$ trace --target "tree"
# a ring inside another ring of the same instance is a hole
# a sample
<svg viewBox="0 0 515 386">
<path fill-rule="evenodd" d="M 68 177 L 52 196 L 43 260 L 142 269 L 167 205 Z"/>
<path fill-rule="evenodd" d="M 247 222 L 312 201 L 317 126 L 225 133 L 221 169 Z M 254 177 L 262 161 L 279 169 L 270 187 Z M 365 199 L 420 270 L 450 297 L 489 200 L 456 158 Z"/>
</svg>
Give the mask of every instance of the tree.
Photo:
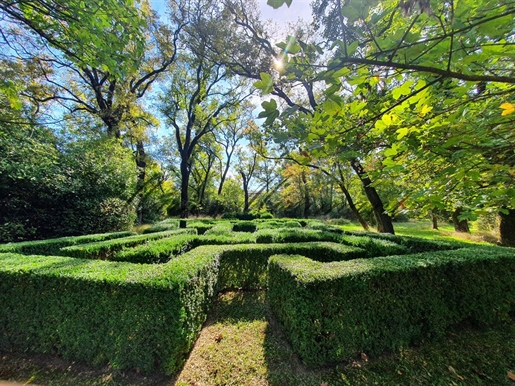
<svg viewBox="0 0 515 386">
<path fill-rule="evenodd" d="M 80 67 L 85 66 L 102 69 L 113 74 L 123 74 L 127 71 L 134 71 L 138 66 L 137 60 L 143 52 L 145 40 L 141 33 L 141 28 L 145 23 L 144 10 L 147 6 L 139 7 L 132 1 L 127 1 L 122 4 L 118 1 L 110 0 L 99 2 L 92 1 L 87 3 L 74 0 L 67 1 L 51 0 L 23 0 L 15 2 L 7 1 L 0 1 L 0 8 L 1 15 L 4 22 L 0 30 L 4 39 L 12 32 L 11 26 L 19 26 L 31 32 L 37 39 L 62 53 L 66 59 L 73 62 Z M 131 53 L 124 50 L 128 46 L 132 47 Z"/>
<path fill-rule="evenodd" d="M 399 126 L 399 116 L 405 124 L 408 117 L 416 116 L 425 124 L 424 117 L 430 115 L 437 96 L 448 105 L 437 114 L 440 118 L 429 123 L 434 127 L 444 127 L 445 118 L 453 119 L 477 102 L 500 105 L 498 98 L 510 95 L 515 81 L 513 63 L 513 46 L 515 5 L 511 2 L 475 1 L 432 3 L 424 1 L 385 1 L 380 4 L 376 1 L 316 1 L 319 25 L 328 38 L 333 39 L 326 48 L 294 39 L 281 44 L 286 71 L 295 70 L 294 74 L 326 82 L 323 103 L 319 103 L 319 121 L 332 128 L 331 131 L 311 123 L 308 138 L 321 141 L 326 148 L 342 148 L 342 141 L 334 139 L 351 132 L 359 135 L 360 142 L 375 144 L 377 153 L 389 156 L 404 149 L 399 140 L 410 134 L 424 140 L 425 131 L 411 130 L 412 125 Z M 492 186 L 490 201 L 498 202 L 494 196 L 500 192 L 510 192 L 512 184 L 502 177 L 506 185 L 502 188 L 496 183 L 487 185 Z M 258 87 L 267 92 L 274 92 L 276 83 L 270 76 L 263 75 Z M 263 116 L 271 121 L 280 115 L 276 104 L 266 104 Z M 490 151 L 496 147 L 503 154 L 505 145 L 489 136 L 482 151 Z M 470 147 L 451 153 L 473 161 L 477 153 Z M 325 63 L 317 63 L 307 54 L 318 51 L 326 55 Z M 466 114 L 466 120 L 460 119 L 460 128 L 467 121 L 468 128 L 475 128 L 474 116 Z M 498 206 L 499 210 L 507 210 L 512 207 L 510 195 L 505 198 Z M 473 197 L 483 196 L 483 184 L 477 184 L 477 175 Z M 450 137 L 457 142 L 467 137 L 455 130 Z M 461 173 L 468 173 L 464 162 L 462 167 L 456 169 L 456 178 Z M 477 170 L 482 179 L 489 174 L 481 168 Z M 458 187 L 461 181 L 458 177 L 454 182 Z M 380 173 L 381 168 L 376 168 L 372 174 Z M 461 190 L 470 194 L 471 189 Z M 501 167 L 509 167 L 509 161 Z"/>
<path fill-rule="evenodd" d="M 221 40 L 223 35 L 216 17 L 223 17 L 223 10 L 217 2 L 199 0 L 192 2 L 175 1 L 171 3 L 177 23 L 187 24 L 182 31 L 183 50 L 168 76 L 166 90 L 161 96 L 160 110 L 172 130 L 180 156 L 181 192 L 181 218 L 188 218 L 189 202 L 188 190 L 191 171 L 191 156 L 203 137 L 218 129 L 231 120 L 231 111 L 239 107 L 244 99 L 250 95 L 243 81 L 236 79 L 224 64 L 218 61 L 216 56 L 210 56 L 210 45 L 213 40 Z"/>
</svg>

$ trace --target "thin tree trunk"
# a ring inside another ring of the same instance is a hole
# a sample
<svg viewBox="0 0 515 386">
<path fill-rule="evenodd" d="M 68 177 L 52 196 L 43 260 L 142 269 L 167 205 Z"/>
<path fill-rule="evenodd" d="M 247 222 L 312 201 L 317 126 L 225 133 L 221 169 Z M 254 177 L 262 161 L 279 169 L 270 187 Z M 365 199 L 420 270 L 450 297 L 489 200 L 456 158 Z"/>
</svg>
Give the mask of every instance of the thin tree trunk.
<svg viewBox="0 0 515 386">
<path fill-rule="evenodd" d="M 432 229 L 434 230 L 438 230 L 438 222 L 437 217 L 433 210 L 431 214 L 432 222 Z"/>
<path fill-rule="evenodd" d="M 500 212 L 500 241 L 502 245 L 511 247 L 515 247 L 515 209 L 507 209 L 509 213 L 504 213 Z"/>
<path fill-rule="evenodd" d="M 301 180 L 303 185 L 304 195 L 303 217 L 304 218 L 308 218 L 310 211 L 311 205 L 311 201 L 308 184 L 307 182 L 306 173 L 303 171 L 301 174 Z"/>
<path fill-rule="evenodd" d="M 349 192 L 346 188 L 342 181 L 339 184 L 340 189 L 344 195 L 350 208 L 354 215 L 361 225 L 365 231 L 369 231 L 369 226 L 365 219 L 364 219 L 355 205 L 351 196 Z"/>
<path fill-rule="evenodd" d="M 181 199 L 180 214 L 180 218 L 189 218 L 189 199 L 188 195 L 189 183 L 190 172 L 189 161 L 189 157 L 185 157 L 183 156 L 181 160 L 180 170 L 181 172 Z"/>
<path fill-rule="evenodd" d="M 466 233 L 470 233 L 468 222 L 466 219 L 462 220 L 459 219 L 459 217 L 462 213 L 463 212 L 463 208 L 459 207 L 457 208 L 456 208 L 452 214 L 452 218 L 454 226 L 455 231 L 457 232 Z"/>
<path fill-rule="evenodd" d="M 247 178 L 246 174 L 242 171 L 240 171 L 241 177 L 242 175 L 244 194 L 244 207 L 243 211 L 244 213 L 248 213 L 249 211 L 249 194 L 248 187 L 249 181 Z"/>
<path fill-rule="evenodd" d="M 363 167 L 357 159 L 351 160 L 351 166 L 362 182 L 367 197 L 372 206 L 377 223 L 377 228 L 380 233 L 388 233 L 395 234 L 392 219 L 385 210 L 381 199 L 376 190 L 372 185 L 372 182 L 365 171 Z"/>
</svg>

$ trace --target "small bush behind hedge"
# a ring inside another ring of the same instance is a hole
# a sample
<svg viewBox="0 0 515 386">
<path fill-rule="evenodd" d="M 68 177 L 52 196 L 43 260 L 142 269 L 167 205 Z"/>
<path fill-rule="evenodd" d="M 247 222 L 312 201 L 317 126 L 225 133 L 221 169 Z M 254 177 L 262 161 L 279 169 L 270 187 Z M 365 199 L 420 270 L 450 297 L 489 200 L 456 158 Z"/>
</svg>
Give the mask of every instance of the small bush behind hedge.
<svg viewBox="0 0 515 386">
<path fill-rule="evenodd" d="M 149 228 L 145 229 L 143 232 L 144 234 L 149 233 L 164 232 L 162 231 L 174 230 L 178 228 L 179 226 L 179 220 L 177 219 L 167 219 L 162 221 L 161 221 L 154 224 Z"/>
<path fill-rule="evenodd" d="M 60 249 L 68 246 L 87 243 L 109 240 L 137 235 L 137 232 L 124 231 L 120 232 L 107 233 L 65 237 L 51 239 L 13 243 L 4 244 L 0 245 L 0 253 L 14 253 L 48 255 L 59 255 Z"/>
<path fill-rule="evenodd" d="M 383 257 L 371 259 L 359 259 L 346 262 L 320 263 L 302 256 L 274 256 L 270 259 L 268 277 L 268 298 L 274 312 L 284 327 L 287 335 L 295 350 L 307 365 L 323 365 L 345 360 L 362 352 L 373 355 L 407 346 L 425 340 L 443 337 L 449 327 L 465 321 L 488 325 L 510 320 L 509 314 L 515 312 L 515 252 L 506 248 L 484 248 L 478 247 L 411 255 Z"/>
<path fill-rule="evenodd" d="M 233 231 L 236 232 L 255 232 L 257 228 L 257 224 L 255 222 L 251 221 L 240 221 L 233 224 Z"/>
<path fill-rule="evenodd" d="M 140 235 L 105 241 L 71 246 L 62 248 L 59 254 L 71 257 L 87 259 L 111 259 L 116 253 L 124 248 L 137 246 L 138 245 L 143 244 L 149 241 L 184 234 L 194 234 L 196 229 L 178 229 L 173 231 L 159 232 Z"/>
</svg>

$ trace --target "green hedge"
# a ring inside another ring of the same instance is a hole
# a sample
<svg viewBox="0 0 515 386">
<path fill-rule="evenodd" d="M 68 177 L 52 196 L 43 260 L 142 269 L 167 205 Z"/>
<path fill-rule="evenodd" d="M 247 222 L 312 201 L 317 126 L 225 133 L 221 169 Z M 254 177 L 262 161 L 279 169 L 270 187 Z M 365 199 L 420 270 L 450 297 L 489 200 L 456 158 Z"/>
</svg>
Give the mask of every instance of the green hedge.
<svg viewBox="0 0 515 386">
<path fill-rule="evenodd" d="M 233 225 L 234 224 L 229 221 L 221 221 L 216 223 L 213 227 L 207 230 L 204 234 L 207 235 L 226 235 L 231 233 L 233 229 Z"/>
<path fill-rule="evenodd" d="M 65 237 L 43 240 L 31 241 L 3 244 L 0 245 L 0 253 L 13 253 L 30 254 L 53 255 L 58 255 L 61 248 L 74 245 L 109 240 L 131 236 L 137 235 L 137 232 L 123 231 L 125 232 L 120 232 L 75 236 Z"/>
<path fill-rule="evenodd" d="M 240 244 L 255 243 L 255 236 L 250 233 L 244 233 L 192 235 L 182 235 L 170 237 L 165 239 L 150 241 L 142 245 L 123 249 L 110 258 L 111 261 L 122 261 L 141 264 L 162 264 L 179 255 L 199 246 L 208 245 L 223 245 Z"/>
<path fill-rule="evenodd" d="M 294 349 L 307 365 L 321 365 L 341 361 L 360 353 L 377 354 L 427 340 L 442 337 L 449 327 L 465 321 L 486 325 L 508 320 L 515 309 L 515 253 L 513 249 L 475 247 L 471 248 L 407 255 L 354 260 L 346 262 L 321 263 L 302 256 L 274 256 L 270 259 L 268 277 L 268 298 L 273 310 L 284 327 Z"/>
<path fill-rule="evenodd" d="M 361 236 L 343 235 L 340 237 L 340 241 L 345 244 L 365 249 L 367 251 L 368 257 L 386 256 L 389 255 L 404 254 L 409 252 L 408 248 L 402 245 L 400 245 L 392 241 L 366 236 Z"/>
<path fill-rule="evenodd" d="M 145 234 L 98 242 L 76 245 L 62 248 L 59 254 L 66 256 L 87 259 L 104 259 L 109 260 L 113 258 L 116 253 L 124 248 L 133 247 L 147 242 L 151 240 L 161 239 L 182 234 L 193 234 L 197 231 L 194 229 L 178 229 L 170 231 Z"/>
<path fill-rule="evenodd" d="M 279 243 L 302 242 L 321 241 L 340 242 L 341 235 L 335 233 L 318 230 L 302 228 L 279 228 L 275 229 L 261 229 L 256 232 L 256 243 Z"/>
<path fill-rule="evenodd" d="M 348 260 L 366 256 L 366 251 L 361 249 L 328 242 L 324 243 L 296 243 L 274 244 L 258 244 L 228 245 L 224 247 L 220 260 L 220 275 L 219 284 L 221 289 L 227 289 L 238 288 L 249 289 L 266 288 L 267 284 L 267 269 L 269 257 L 276 254 L 302 254 L 311 258 L 322 261 Z"/>
<path fill-rule="evenodd" d="M 186 234 L 153 241 L 130 248 L 125 248 L 115 253 L 110 260 L 115 261 L 128 262 L 140 264 L 162 264 L 167 262 L 171 259 L 180 255 L 194 248 L 193 241 L 199 236 Z"/>
<path fill-rule="evenodd" d="M 255 222 L 251 221 L 239 221 L 233 224 L 233 231 L 236 232 L 255 232 L 257 228 L 257 224 Z"/>
<path fill-rule="evenodd" d="M 17 254 L 0 254 L 0 350 L 7 351 L 49 353 L 97 365 L 111 364 L 116 369 L 137 368 L 144 372 L 158 372 L 170 375 L 180 369 L 196 339 L 204 322 L 216 288 L 219 263 L 217 252 L 208 248 L 199 248 L 162 265 L 140 265 L 63 257 L 39 256 L 28 256 Z"/>
<path fill-rule="evenodd" d="M 386 240 L 405 246 L 413 253 L 423 252 L 437 250 L 446 250 L 464 248 L 477 246 L 474 244 L 459 241 L 443 240 L 434 240 L 408 236 L 401 236 L 385 233 L 381 233 L 357 231 L 346 231 L 346 235 L 351 235 L 359 237 L 370 237 L 370 238 Z"/>
<path fill-rule="evenodd" d="M 160 232 L 177 229 L 179 226 L 179 220 L 177 219 L 167 219 L 154 224 L 149 228 L 145 229 L 143 232 L 144 234 L 151 233 Z"/>
</svg>

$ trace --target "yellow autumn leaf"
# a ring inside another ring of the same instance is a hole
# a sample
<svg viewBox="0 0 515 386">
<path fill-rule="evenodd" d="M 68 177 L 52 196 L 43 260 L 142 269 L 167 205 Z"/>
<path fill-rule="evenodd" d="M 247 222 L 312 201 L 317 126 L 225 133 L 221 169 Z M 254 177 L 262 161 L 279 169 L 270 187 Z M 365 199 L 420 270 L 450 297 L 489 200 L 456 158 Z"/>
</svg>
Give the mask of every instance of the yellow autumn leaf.
<svg viewBox="0 0 515 386">
<path fill-rule="evenodd" d="M 500 108 L 503 109 L 502 116 L 508 115 L 515 112 L 515 105 L 510 103 L 504 103 L 500 105 Z"/>
<path fill-rule="evenodd" d="M 424 116 L 431 111 L 432 111 L 433 107 L 431 106 L 425 105 L 422 107 L 421 114 L 423 116 Z"/>
</svg>

